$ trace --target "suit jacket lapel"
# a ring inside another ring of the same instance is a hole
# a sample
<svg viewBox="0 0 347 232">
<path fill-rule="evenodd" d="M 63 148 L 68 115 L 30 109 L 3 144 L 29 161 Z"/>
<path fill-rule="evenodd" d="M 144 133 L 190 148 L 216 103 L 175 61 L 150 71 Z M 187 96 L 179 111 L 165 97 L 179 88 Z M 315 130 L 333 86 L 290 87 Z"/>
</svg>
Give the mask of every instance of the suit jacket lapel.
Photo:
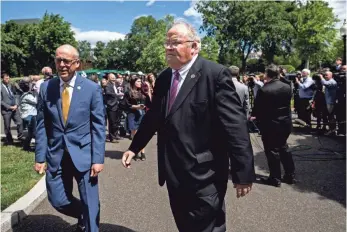
<svg viewBox="0 0 347 232">
<path fill-rule="evenodd" d="M 53 80 L 57 83 L 54 83 L 55 88 L 52 88 L 56 91 L 58 91 L 52 96 L 58 96 L 57 98 L 56 105 L 58 113 L 58 115 L 60 119 L 62 127 L 64 127 L 64 124 L 62 112 L 62 104 L 60 88 L 60 78 L 58 78 L 50 80 L 51 81 Z"/>
<path fill-rule="evenodd" d="M 202 58 L 198 57 L 190 69 L 178 93 L 170 111 L 167 115 L 167 119 L 171 117 L 178 109 L 184 101 L 191 91 L 199 79 L 201 75 L 200 71 L 201 69 L 201 59 Z"/>
<path fill-rule="evenodd" d="M 78 104 L 80 99 L 84 99 L 82 97 L 82 89 L 81 87 L 84 80 L 85 79 L 78 75 L 77 75 L 75 83 L 73 90 L 72 98 L 71 99 L 69 111 L 67 120 L 66 124 L 66 128 L 71 120 L 70 119 L 73 115 L 75 110 L 79 107 Z"/>
</svg>

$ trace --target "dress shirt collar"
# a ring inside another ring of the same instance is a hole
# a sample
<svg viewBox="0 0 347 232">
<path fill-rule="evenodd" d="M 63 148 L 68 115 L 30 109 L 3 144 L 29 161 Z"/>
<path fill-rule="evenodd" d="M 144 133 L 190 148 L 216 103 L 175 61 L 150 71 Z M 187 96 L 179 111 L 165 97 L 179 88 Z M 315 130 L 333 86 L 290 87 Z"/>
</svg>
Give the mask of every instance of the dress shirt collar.
<svg viewBox="0 0 347 232">
<path fill-rule="evenodd" d="M 69 87 L 75 88 L 74 87 L 77 76 L 77 73 L 75 71 L 75 73 L 71 80 L 66 83 L 70 86 Z M 60 78 L 60 85 L 62 88 L 65 82 Z"/>
<path fill-rule="evenodd" d="M 173 74 L 177 71 L 179 72 L 180 76 L 183 80 L 185 79 L 190 69 L 194 63 L 198 56 L 198 54 L 194 55 L 191 61 L 184 65 L 178 70 L 176 70 L 172 69 L 172 74 Z"/>
</svg>

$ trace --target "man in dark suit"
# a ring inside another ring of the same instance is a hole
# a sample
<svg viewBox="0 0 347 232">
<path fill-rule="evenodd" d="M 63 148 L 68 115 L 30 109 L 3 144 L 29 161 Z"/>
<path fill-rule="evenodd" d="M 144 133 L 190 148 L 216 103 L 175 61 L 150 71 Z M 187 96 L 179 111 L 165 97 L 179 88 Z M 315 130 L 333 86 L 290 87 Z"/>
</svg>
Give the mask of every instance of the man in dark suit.
<svg viewBox="0 0 347 232">
<path fill-rule="evenodd" d="M 8 74 L 4 72 L 1 76 L 2 81 L 1 90 L 1 112 L 4 122 L 4 130 L 6 137 L 6 143 L 7 145 L 11 145 L 13 144 L 13 140 L 11 132 L 11 119 L 14 121 L 17 126 L 17 138 L 19 139 L 23 137 L 23 126 L 19 111 L 15 94 L 13 93 L 13 89 L 11 84 L 10 83 L 10 78 Z"/>
<path fill-rule="evenodd" d="M 122 162 L 125 167 L 130 167 L 131 160 L 150 140 L 156 131 L 158 132 L 158 153 L 159 183 L 162 187 L 166 180 L 172 212 L 178 229 L 182 232 L 213 232 L 226 231 L 225 221 L 224 198 L 226 194 L 229 170 L 229 160 L 231 167 L 231 174 L 238 197 L 244 196 L 251 191 L 252 183 L 255 179 L 253 155 L 248 132 L 246 116 L 234 86 L 229 69 L 223 66 L 204 59 L 198 56 L 200 48 L 200 39 L 192 26 L 184 22 L 176 22 L 168 32 L 165 43 L 166 57 L 169 68 L 165 69 L 158 77 L 154 90 L 151 108 L 146 114 L 138 130 L 128 151 L 123 154 Z"/>
<path fill-rule="evenodd" d="M 46 182 L 48 199 L 56 210 L 64 214 L 78 219 L 77 231 L 95 232 L 99 231 L 99 218 L 100 208 L 98 188 L 98 174 L 103 168 L 105 148 L 105 123 L 104 108 L 101 90 L 99 85 L 80 76 L 76 71 L 80 64 L 78 51 L 70 45 L 63 45 L 56 50 L 55 64 L 59 77 L 44 82 L 41 86 L 39 98 L 36 133 L 36 139 L 35 170 L 41 174 L 45 170 L 45 161 L 49 165 L 46 174 Z M 72 195 L 73 183 L 73 177 L 77 182 L 81 201 Z"/>
<path fill-rule="evenodd" d="M 105 93 L 107 109 L 107 114 L 109 127 L 109 138 L 110 142 L 111 142 L 122 139 L 119 135 L 119 131 L 120 123 L 122 112 L 119 108 L 119 102 L 124 95 L 124 93 L 120 93 L 117 88 L 116 78 L 115 74 L 111 73 L 109 74 L 108 75 L 108 82 L 105 88 Z"/>
<path fill-rule="evenodd" d="M 258 92 L 254 108 L 252 114 L 252 119 L 257 119 L 262 138 L 270 172 L 270 176 L 266 179 L 261 180 L 266 183 L 280 188 L 281 182 L 281 171 L 280 162 L 284 166 L 285 173 L 283 181 L 289 184 L 295 183 L 295 169 L 292 154 L 288 151 L 287 140 L 291 132 L 292 126 L 291 110 L 290 106 L 291 96 L 291 87 L 290 85 L 279 80 L 280 72 L 279 68 L 274 65 L 270 65 L 266 70 L 266 84 Z"/>
</svg>

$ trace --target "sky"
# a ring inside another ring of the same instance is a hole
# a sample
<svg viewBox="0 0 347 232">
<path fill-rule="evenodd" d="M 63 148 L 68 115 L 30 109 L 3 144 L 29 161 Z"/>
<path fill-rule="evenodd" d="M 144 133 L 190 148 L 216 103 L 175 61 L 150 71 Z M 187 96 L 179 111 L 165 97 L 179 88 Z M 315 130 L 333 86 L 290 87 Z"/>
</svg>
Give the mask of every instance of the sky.
<svg viewBox="0 0 347 232">
<path fill-rule="evenodd" d="M 201 15 L 193 8 L 197 0 L 175 1 L 163 1 L 153 0 L 135 1 L 120 0 L 116 1 L 46 1 L 1 1 L 1 24 L 9 20 L 14 19 L 42 18 L 45 12 L 59 14 L 64 17 L 66 21 L 70 22 L 77 40 L 88 40 L 93 46 L 98 41 L 109 42 L 107 41 L 122 38 L 129 32 L 132 24 L 135 19 L 142 16 L 151 15 L 157 19 L 161 19 L 166 15 L 170 14 L 176 17 L 183 18 L 194 25 L 198 29 L 202 22 Z M 346 1 L 326 0 L 334 10 L 334 12 L 341 21 L 335 27 L 340 28 L 344 19 L 346 19 Z"/>
</svg>

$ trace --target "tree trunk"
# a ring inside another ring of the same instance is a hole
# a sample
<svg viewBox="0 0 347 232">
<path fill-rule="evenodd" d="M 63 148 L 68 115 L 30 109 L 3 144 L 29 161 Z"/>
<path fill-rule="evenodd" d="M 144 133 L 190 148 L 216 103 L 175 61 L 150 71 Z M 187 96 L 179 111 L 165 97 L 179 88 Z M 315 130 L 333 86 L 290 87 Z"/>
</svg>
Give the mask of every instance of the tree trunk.
<svg viewBox="0 0 347 232">
<path fill-rule="evenodd" d="M 309 69 L 310 62 L 309 58 L 307 58 L 305 64 L 305 68 L 308 69 Z"/>
</svg>

